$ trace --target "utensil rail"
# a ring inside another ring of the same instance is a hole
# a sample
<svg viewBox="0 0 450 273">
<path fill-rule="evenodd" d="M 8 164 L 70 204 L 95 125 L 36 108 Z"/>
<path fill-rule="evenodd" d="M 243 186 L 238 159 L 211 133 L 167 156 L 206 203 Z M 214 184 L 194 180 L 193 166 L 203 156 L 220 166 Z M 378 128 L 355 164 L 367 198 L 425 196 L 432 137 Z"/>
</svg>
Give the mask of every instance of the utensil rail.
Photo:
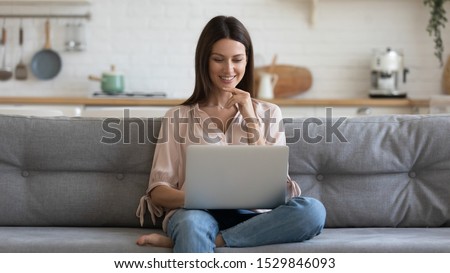
<svg viewBox="0 0 450 273">
<path fill-rule="evenodd" d="M 83 19 L 90 20 L 91 18 L 91 14 L 89 13 L 85 13 L 87 14 L 0 14 L 0 18 L 15 18 L 19 19 L 28 18 L 42 18 L 46 19 L 53 18 L 58 18 L 73 19 L 71 18 L 78 19 Z"/>
</svg>

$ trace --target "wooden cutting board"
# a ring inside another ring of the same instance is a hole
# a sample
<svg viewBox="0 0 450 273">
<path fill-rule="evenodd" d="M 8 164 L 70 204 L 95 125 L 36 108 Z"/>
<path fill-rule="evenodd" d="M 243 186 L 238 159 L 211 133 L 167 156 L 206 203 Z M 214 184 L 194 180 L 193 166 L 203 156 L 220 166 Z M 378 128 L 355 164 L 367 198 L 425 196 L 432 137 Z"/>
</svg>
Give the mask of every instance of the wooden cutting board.
<svg viewBox="0 0 450 273">
<path fill-rule="evenodd" d="M 285 98 L 294 96 L 305 92 L 309 90 L 312 86 L 313 78 L 310 70 L 304 67 L 289 65 L 281 65 L 267 66 L 259 67 L 255 68 L 255 88 L 256 92 L 258 91 L 260 74 L 262 72 L 269 72 L 270 69 L 272 69 L 272 73 L 277 74 L 279 78 L 277 83 L 274 89 L 274 98 Z"/>
</svg>

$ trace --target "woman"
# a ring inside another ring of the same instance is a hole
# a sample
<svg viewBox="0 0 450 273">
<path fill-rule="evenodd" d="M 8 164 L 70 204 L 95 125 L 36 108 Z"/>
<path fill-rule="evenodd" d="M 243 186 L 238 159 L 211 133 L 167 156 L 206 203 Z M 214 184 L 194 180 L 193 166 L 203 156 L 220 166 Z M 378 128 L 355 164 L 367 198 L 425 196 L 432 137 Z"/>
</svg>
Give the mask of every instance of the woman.
<svg viewBox="0 0 450 273">
<path fill-rule="evenodd" d="M 137 214 L 141 219 L 142 225 L 146 206 L 151 214 L 153 222 L 158 217 L 164 216 L 163 229 L 168 236 L 157 234 L 142 235 L 137 241 L 137 245 L 149 245 L 165 247 L 173 247 L 173 252 L 213 252 L 216 247 L 249 247 L 270 244 L 293 242 L 299 242 L 310 239 L 321 232 L 325 221 L 325 209 L 320 202 L 312 198 L 300 197 L 300 189 L 296 182 L 287 177 L 287 186 L 291 198 L 286 204 L 267 212 L 236 210 L 187 210 L 182 208 L 184 204 L 185 151 L 187 146 L 198 144 L 225 145 L 285 145 L 285 133 L 281 130 L 282 118 L 280 108 L 273 104 L 253 99 L 253 49 L 249 33 L 240 21 L 233 17 L 217 16 L 209 21 L 201 33 L 196 50 L 195 63 L 196 80 L 193 95 L 182 104 L 168 111 L 164 117 L 159 139 L 155 152 L 147 193 L 141 199 Z"/>
</svg>

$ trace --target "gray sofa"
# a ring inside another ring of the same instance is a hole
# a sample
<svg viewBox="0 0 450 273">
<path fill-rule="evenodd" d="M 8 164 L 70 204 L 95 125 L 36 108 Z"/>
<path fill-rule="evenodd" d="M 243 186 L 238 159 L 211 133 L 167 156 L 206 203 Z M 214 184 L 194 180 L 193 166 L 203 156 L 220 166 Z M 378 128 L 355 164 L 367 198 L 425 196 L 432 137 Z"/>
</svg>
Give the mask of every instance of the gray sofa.
<svg viewBox="0 0 450 273">
<path fill-rule="evenodd" d="M 390 116 L 327 120 L 317 118 L 285 120 L 287 141 L 290 148 L 290 176 L 302 186 L 303 195 L 315 197 L 323 202 L 327 210 L 326 227 L 321 235 L 307 242 L 249 248 L 218 248 L 216 252 L 450 252 L 450 115 L 433 116 L 423 115 Z M 134 243 L 141 234 L 161 231 L 160 220 L 154 227 L 147 213 L 144 227 L 140 227 L 139 219 L 135 215 L 139 200 L 146 189 L 156 139 L 161 119 L 131 120 L 56 117 L 52 118 L 0 116 L 0 252 L 171 252 L 168 248 L 140 247 Z"/>
</svg>

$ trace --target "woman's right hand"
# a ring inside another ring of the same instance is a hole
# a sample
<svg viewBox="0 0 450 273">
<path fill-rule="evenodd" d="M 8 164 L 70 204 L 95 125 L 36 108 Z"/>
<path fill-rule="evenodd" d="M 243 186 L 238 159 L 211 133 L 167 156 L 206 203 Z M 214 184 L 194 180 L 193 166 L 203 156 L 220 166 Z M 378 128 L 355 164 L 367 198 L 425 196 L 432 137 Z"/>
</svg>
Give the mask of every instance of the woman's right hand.
<svg viewBox="0 0 450 273">
<path fill-rule="evenodd" d="M 172 209 L 180 208 L 184 206 L 184 200 L 185 194 L 183 190 L 180 190 L 172 188 L 168 186 L 162 185 L 156 187 L 149 193 L 152 200 L 154 204 L 165 208 Z"/>
</svg>

